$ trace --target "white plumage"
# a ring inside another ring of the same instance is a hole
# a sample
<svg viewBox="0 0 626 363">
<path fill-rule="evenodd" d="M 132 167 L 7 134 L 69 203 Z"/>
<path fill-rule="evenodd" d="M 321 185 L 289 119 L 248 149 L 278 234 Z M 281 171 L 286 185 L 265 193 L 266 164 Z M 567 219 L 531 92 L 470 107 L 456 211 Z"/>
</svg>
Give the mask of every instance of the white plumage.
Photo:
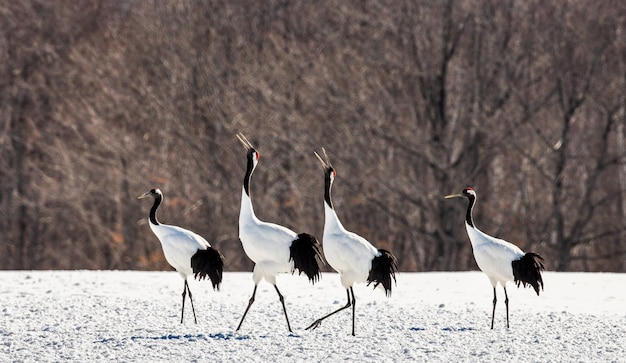
<svg viewBox="0 0 626 363">
<path fill-rule="evenodd" d="M 523 251 L 516 246 L 506 241 L 488 235 L 466 223 L 466 229 L 471 242 L 476 262 L 479 267 L 489 278 L 494 287 L 497 283 L 504 287 L 507 281 L 513 281 L 514 279 L 511 262 L 519 259 L 524 255 Z"/>
<path fill-rule="evenodd" d="M 255 215 L 250 196 L 250 179 L 261 155 L 241 133 L 236 135 L 247 151 L 247 168 L 243 183 L 241 205 L 239 220 L 239 237 L 246 255 L 255 263 L 253 271 L 253 279 L 255 286 L 247 307 L 237 328 L 239 330 L 254 300 L 258 285 L 264 278 L 269 283 L 273 285 L 279 297 L 287 324 L 288 330 L 292 332 L 284 301 L 284 298 L 276 284 L 276 277 L 278 273 L 299 271 L 299 273 L 304 272 L 312 283 L 316 282 L 321 274 L 319 263 L 321 259 L 319 243 L 314 236 L 305 233 L 297 234 L 288 228 L 275 224 L 261 221 Z"/>
<path fill-rule="evenodd" d="M 202 279 L 208 276 L 212 283 L 214 288 L 218 289 L 222 279 L 223 263 L 221 255 L 201 236 L 191 231 L 175 226 L 158 223 L 156 212 L 163 199 L 163 194 L 159 189 L 153 188 L 138 198 L 154 197 L 154 201 L 149 217 L 149 226 L 160 242 L 167 262 L 179 273 L 184 282 L 182 297 L 181 324 L 183 322 L 184 314 L 185 296 L 188 291 L 195 322 L 197 322 L 192 296 L 187 280 L 188 276 L 194 274 L 196 278 Z"/>
<path fill-rule="evenodd" d="M 291 244 L 297 236 L 295 232 L 285 227 L 275 224 L 261 221 L 255 216 L 251 200 L 243 187 L 241 207 L 239 218 L 239 237 L 246 254 L 255 264 L 253 272 L 253 281 L 257 284 L 264 279 L 272 285 L 276 285 L 276 275 L 279 273 L 292 272 L 294 269 L 294 262 L 289 257 L 289 248 Z"/>
<path fill-rule="evenodd" d="M 376 248 L 364 238 L 345 229 L 339 219 L 333 207 L 331 196 L 331 189 L 336 173 L 324 151 L 326 161 L 315 152 L 325 171 L 325 191 L 324 200 L 325 220 L 323 236 L 323 245 L 324 255 L 329 265 L 339 273 L 342 285 L 347 291 L 347 304 L 315 321 L 306 330 L 318 328 L 322 321 L 340 311 L 352 306 L 352 335 L 355 336 L 355 311 L 356 301 L 353 289 L 354 283 L 374 283 L 375 287 L 381 283 L 388 297 L 391 293 L 392 278 L 395 282 L 395 275 L 397 271 L 396 258 L 388 251 Z"/>
<path fill-rule="evenodd" d="M 339 273 L 342 285 L 346 289 L 352 287 L 354 283 L 366 283 L 372 264 L 372 260 L 380 254 L 377 249 L 368 241 L 364 238 L 350 231 L 346 230 L 340 221 L 334 209 L 324 202 L 325 220 L 323 236 L 323 249 L 325 258 L 329 265 Z"/>
<path fill-rule="evenodd" d="M 538 295 L 543 286 L 541 272 L 544 268 L 541 256 L 533 252 L 525 253 L 518 247 L 504 240 L 493 237 L 479 230 L 473 222 L 472 213 L 476 198 L 476 192 L 468 186 L 461 194 L 448 195 L 444 198 L 465 197 L 469 202 L 465 222 L 467 233 L 470 240 L 477 265 L 488 277 L 493 287 L 494 294 L 491 326 L 493 330 L 494 323 L 496 302 L 497 302 L 496 287 L 498 283 L 504 288 L 507 319 L 507 329 L 509 325 L 509 301 L 506 286 L 507 281 L 514 281 L 518 286 L 522 283 L 524 287 L 531 284 Z"/>
<path fill-rule="evenodd" d="M 156 225 L 150 222 L 150 227 L 161 243 L 164 255 L 168 263 L 185 279 L 193 273 L 191 266 L 191 258 L 197 250 L 211 247 L 209 243 L 202 237 L 195 233 L 177 226 L 161 224 Z"/>
</svg>

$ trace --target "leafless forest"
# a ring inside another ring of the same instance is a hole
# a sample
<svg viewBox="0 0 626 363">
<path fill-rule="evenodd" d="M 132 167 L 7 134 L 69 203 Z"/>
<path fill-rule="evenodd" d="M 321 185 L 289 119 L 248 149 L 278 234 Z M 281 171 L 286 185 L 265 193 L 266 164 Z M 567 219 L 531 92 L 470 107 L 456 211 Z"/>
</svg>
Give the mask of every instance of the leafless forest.
<svg viewBox="0 0 626 363">
<path fill-rule="evenodd" d="M 476 268 L 464 227 L 466 201 L 442 198 L 472 185 L 479 195 L 474 215 L 478 228 L 544 255 L 547 269 L 565 271 L 626 271 L 626 148 L 625 144 L 626 64 L 626 2 L 619 0 L 502 1 L 498 0 L 322 1 L 77 1 L 19 0 L 0 4 L 0 269 L 168 269 L 158 241 L 146 224 L 151 202 L 136 197 L 152 187 L 162 188 L 166 200 L 159 212 L 160 221 L 197 231 L 224 254 L 228 271 L 252 269 L 238 239 L 238 213 L 246 159 L 235 133 L 243 132 L 262 154 L 252 181 L 252 195 L 258 217 L 321 237 L 323 226 L 323 171 L 312 151 L 326 149 L 338 173 L 333 192 L 335 206 L 345 226 L 397 255 L 402 271 L 461 270 Z"/>
</svg>

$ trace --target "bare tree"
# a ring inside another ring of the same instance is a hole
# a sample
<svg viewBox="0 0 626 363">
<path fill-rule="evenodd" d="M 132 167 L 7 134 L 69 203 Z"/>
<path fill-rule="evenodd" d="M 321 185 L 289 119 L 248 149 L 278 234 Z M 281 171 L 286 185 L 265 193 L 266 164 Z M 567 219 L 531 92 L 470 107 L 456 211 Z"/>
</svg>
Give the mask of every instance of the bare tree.
<svg viewBox="0 0 626 363">
<path fill-rule="evenodd" d="M 323 227 L 322 174 L 312 152 L 325 146 L 338 170 L 335 198 L 342 221 L 356 232 L 398 255 L 401 269 L 410 271 L 476 268 L 462 225 L 464 205 L 443 201 L 442 196 L 472 184 L 481 196 L 475 216 L 481 228 L 546 255 L 549 268 L 564 270 L 624 270 L 624 62 L 623 21 L 626 8 L 620 1 L 506 2 L 491 0 L 401 1 L 368 2 L 329 0 L 317 4 L 306 1 L 222 2 L 50 2 L 28 0 L 0 5 L 0 119 L 0 229 L 5 237 L 1 249 L 2 268 L 169 268 L 145 221 L 149 207 L 135 197 L 154 185 L 166 192 L 162 220 L 198 231 L 226 256 L 227 270 L 248 270 L 251 266 L 237 239 L 237 219 L 245 160 L 234 135 L 243 131 L 261 151 L 262 163 L 254 175 L 253 196 L 259 217 L 321 236 Z"/>
</svg>

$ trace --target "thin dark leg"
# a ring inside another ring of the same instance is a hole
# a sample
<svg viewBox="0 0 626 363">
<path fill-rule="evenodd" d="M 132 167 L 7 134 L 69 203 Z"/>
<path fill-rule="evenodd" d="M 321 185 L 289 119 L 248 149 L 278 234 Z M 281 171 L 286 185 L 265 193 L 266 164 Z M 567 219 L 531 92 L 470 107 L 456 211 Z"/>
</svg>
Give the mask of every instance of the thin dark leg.
<svg viewBox="0 0 626 363">
<path fill-rule="evenodd" d="M 181 318 L 181 325 L 183 322 L 184 314 L 185 300 L 187 289 L 187 283 L 185 279 L 182 295 L 182 301 Z"/>
<path fill-rule="evenodd" d="M 320 325 L 323 320 L 337 313 L 338 312 L 343 310 L 351 306 L 350 290 L 347 289 L 347 304 L 344 306 L 320 318 L 315 321 L 308 327 L 305 329 L 307 330 L 311 329 L 312 330 L 316 328 Z"/>
<path fill-rule="evenodd" d="M 492 316 L 491 325 L 491 329 L 495 328 L 494 327 L 495 310 L 497 301 L 496 293 L 496 289 L 494 285 L 493 292 L 494 292 L 493 305 Z"/>
<path fill-rule="evenodd" d="M 275 289 L 278 294 L 280 302 L 281 302 L 286 320 L 289 332 L 292 332 L 287 314 L 283 296 L 276 285 L 274 285 Z"/>
<path fill-rule="evenodd" d="M 255 285 L 252 296 L 251 297 L 249 300 L 249 303 L 244 313 L 238 326 L 236 330 L 238 331 L 240 329 L 243 322 L 249 310 L 255 299 L 255 295 L 257 290 L 257 285 Z"/>
<path fill-rule="evenodd" d="M 187 280 L 185 280 L 185 284 L 187 291 L 189 295 L 190 300 L 192 308 L 192 310 L 194 318 L 194 321 L 197 325 L 197 322 L 194 305 L 193 303 L 192 294 L 189 287 Z"/>
<path fill-rule="evenodd" d="M 507 293 L 506 287 L 504 287 L 505 297 L 506 312 L 507 320 L 507 328 L 510 328 L 509 321 L 509 299 Z"/>
<path fill-rule="evenodd" d="M 351 288 L 350 286 L 350 291 L 352 295 L 352 335 L 355 336 L 355 315 L 356 301 L 352 286 Z"/>
</svg>

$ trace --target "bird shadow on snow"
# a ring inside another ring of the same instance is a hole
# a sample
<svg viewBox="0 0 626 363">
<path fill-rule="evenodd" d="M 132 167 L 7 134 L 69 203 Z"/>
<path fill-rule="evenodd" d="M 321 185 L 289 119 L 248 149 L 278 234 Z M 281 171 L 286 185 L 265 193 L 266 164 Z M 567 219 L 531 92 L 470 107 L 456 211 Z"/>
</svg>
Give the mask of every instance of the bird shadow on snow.
<svg viewBox="0 0 626 363">
<path fill-rule="evenodd" d="M 254 338 L 249 335 L 242 335 L 230 332 L 231 333 L 200 334 L 170 334 L 151 336 L 144 336 L 138 335 L 120 339 L 116 338 L 104 338 L 97 341 L 100 343 L 107 344 L 116 343 L 118 344 L 129 341 L 133 342 L 142 341 L 184 341 L 191 342 L 216 340 L 227 341 L 231 340 L 240 341 L 252 339 Z M 302 338 L 297 334 L 291 333 L 287 336 L 290 338 Z M 267 338 L 270 336 L 262 335 L 258 338 Z"/>
<path fill-rule="evenodd" d="M 126 338 L 103 338 L 97 342 L 106 344 L 115 343 L 121 343 L 125 341 L 130 341 L 134 342 L 139 341 L 182 341 L 193 342 L 200 341 L 221 340 L 225 341 L 232 340 L 247 340 L 252 338 L 248 335 L 243 335 L 232 333 L 217 333 L 213 334 L 169 334 L 157 336 L 133 336 Z"/>
<path fill-rule="evenodd" d="M 449 332 L 460 332 L 475 331 L 476 329 L 472 327 L 450 327 L 449 326 L 441 328 L 442 331 Z M 407 330 L 411 331 L 426 331 L 426 328 L 418 327 L 412 327 Z"/>
<path fill-rule="evenodd" d="M 455 332 L 459 332 L 474 331 L 475 329 L 471 327 L 446 327 L 442 328 L 442 331 Z"/>
</svg>

